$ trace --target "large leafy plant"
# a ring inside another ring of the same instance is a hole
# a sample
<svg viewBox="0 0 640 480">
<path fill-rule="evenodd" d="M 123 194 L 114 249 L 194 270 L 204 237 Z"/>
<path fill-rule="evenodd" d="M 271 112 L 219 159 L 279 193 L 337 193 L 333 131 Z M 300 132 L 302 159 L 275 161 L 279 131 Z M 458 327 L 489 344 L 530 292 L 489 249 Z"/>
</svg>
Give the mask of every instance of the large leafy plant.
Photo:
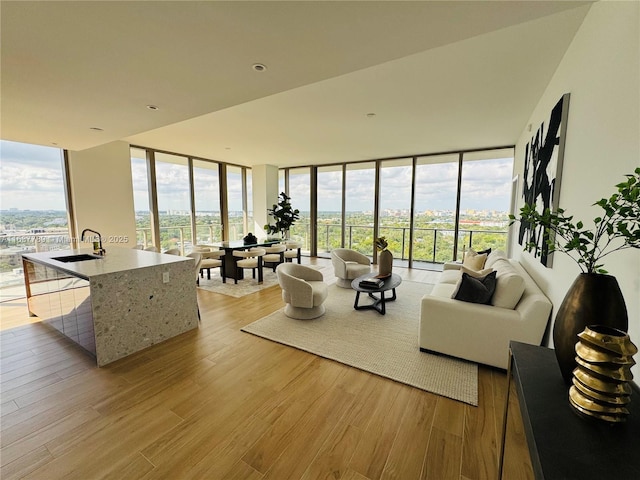
<svg viewBox="0 0 640 480">
<path fill-rule="evenodd" d="M 290 202 L 290 197 L 283 192 L 279 196 L 279 202 L 266 211 L 273 217 L 275 224 L 267 224 L 262 228 L 269 234 L 274 234 L 278 233 L 285 237 L 290 228 L 299 218 L 299 209 L 293 209 Z"/>
<path fill-rule="evenodd" d="M 565 215 L 565 210 L 558 208 L 556 212 L 552 212 L 547 208 L 542 213 L 537 212 L 534 205 L 526 204 L 521 208 L 519 219 L 510 214 L 510 225 L 516 221 L 525 222 L 530 225 L 541 226 L 553 233 L 545 238 L 550 252 L 558 251 L 565 253 L 571 257 L 584 273 L 608 273 L 603 267 L 602 259 L 613 252 L 628 248 L 640 248 L 640 168 L 636 168 L 633 175 L 626 174 L 627 181 L 617 184 L 617 191 L 609 199 L 604 198 L 594 203 L 603 209 L 603 214 L 593 219 L 594 228 L 586 229 L 582 220 L 574 223 L 573 216 Z M 526 244 L 524 248 L 530 252 L 538 248 L 534 241 Z"/>
</svg>

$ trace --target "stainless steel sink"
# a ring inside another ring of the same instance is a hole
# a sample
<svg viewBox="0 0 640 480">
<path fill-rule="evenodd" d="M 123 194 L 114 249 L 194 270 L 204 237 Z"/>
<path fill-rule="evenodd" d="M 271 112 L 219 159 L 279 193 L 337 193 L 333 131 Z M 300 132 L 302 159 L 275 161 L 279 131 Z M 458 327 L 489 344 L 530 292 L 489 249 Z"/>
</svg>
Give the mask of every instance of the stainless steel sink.
<svg viewBox="0 0 640 480">
<path fill-rule="evenodd" d="M 70 255 L 58 257 L 52 257 L 53 260 L 55 260 L 66 263 L 86 261 L 89 260 L 97 260 L 102 258 L 101 256 L 86 254 L 78 254 L 76 255 Z"/>
</svg>

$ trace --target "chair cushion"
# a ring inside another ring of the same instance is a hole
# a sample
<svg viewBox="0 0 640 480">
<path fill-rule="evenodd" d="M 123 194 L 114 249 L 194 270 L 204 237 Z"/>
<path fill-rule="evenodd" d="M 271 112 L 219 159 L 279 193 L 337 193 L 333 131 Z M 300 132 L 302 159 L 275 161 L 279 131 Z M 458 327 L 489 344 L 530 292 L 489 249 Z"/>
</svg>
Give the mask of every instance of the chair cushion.
<svg viewBox="0 0 640 480">
<path fill-rule="evenodd" d="M 346 264 L 347 275 L 347 279 L 354 279 L 371 271 L 370 265 L 365 265 L 355 262 L 345 262 Z"/>
<path fill-rule="evenodd" d="M 209 258 L 203 258 L 201 262 L 201 268 L 213 268 L 222 266 L 222 261 L 217 259 Z"/>
<path fill-rule="evenodd" d="M 236 263 L 237 266 L 243 268 L 257 268 L 258 264 L 258 260 L 254 257 L 255 258 L 249 258 L 241 260 L 238 260 Z"/>
<path fill-rule="evenodd" d="M 271 263 L 280 262 L 281 258 L 280 254 L 267 254 L 263 256 L 263 262 Z"/>
<path fill-rule="evenodd" d="M 312 287 L 313 303 L 314 307 L 321 305 L 326 299 L 328 295 L 328 285 L 322 281 L 308 281 L 307 283 Z"/>
<path fill-rule="evenodd" d="M 497 272 L 494 271 L 483 277 L 476 278 L 466 273 L 461 273 L 461 278 L 452 296 L 453 299 L 474 303 L 487 304 L 491 304 L 491 299 L 496 288 L 496 276 Z"/>
</svg>

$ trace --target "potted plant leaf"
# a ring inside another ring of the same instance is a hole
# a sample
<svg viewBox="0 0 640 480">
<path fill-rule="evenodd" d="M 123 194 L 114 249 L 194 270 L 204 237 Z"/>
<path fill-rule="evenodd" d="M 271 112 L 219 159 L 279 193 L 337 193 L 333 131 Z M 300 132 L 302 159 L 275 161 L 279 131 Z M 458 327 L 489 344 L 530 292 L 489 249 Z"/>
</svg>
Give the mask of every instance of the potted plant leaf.
<svg viewBox="0 0 640 480">
<path fill-rule="evenodd" d="M 602 208 L 603 212 L 593 220 L 593 227 L 587 228 L 583 221 L 576 221 L 562 209 L 552 212 L 547 208 L 542 212 L 536 211 L 535 206 L 526 204 L 521 208 L 519 218 L 510 214 L 511 224 L 516 221 L 525 222 L 530 225 L 541 226 L 552 234 L 546 236 L 549 252 L 563 252 L 576 262 L 582 272 L 576 279 L 567 293 L 556 315 L 553 332 L 554 348 L 565 381 L 570 384 L 575 363 L 575 345 L 578 340 L 577 336 L 586 326 L 597 324 L 610 326 L 624 331 L 628 330 L 628 316 L 623 296 L 616 279 L 604 269 L 603 258 L 614 252 L 629 248 L 640 248 L 640 168 L 636 168 L 633 174 L 626 174 L 627 180 L 616 185 L 617 190 L 611 197 L 601 199 L 593 204 Z M 536 243 L 528 243 L 523 247 L 528 251 L 536 251 Z"/>
<path fill-rule="evenodd" d="M 281 192 L 279 196 L 279 202 L 266 211 L 274 218 L 274 223 L 264 225 L 264 229 L 268 235 L 278 234 L 281 239 L 287 239 L 289 235 L 289 230 L 299 218 L 299 209 L 293 209 L 290 202 L 290 197 L 285 192 Z"/>
</svg>

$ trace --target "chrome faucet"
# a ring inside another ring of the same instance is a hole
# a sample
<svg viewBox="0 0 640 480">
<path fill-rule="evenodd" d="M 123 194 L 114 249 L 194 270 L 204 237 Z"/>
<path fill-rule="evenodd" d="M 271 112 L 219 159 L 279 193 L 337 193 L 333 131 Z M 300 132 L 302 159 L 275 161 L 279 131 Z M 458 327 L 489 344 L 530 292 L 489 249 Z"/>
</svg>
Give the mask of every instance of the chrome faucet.
<svg viewBox="0 0 640 480">
<path fill-rule="evenodd" d="M 102 241 L 101 236 L 98 232 L 87 228 L 82 231 L 81 237 L 81 241 L 84 241 L 85 233 L 87 232 L 91 232 L 95 234 L 98 238 L 98 242 L 94 241 L 93 240 L 93 245 L 94 253 L 96 253 L 101 256 L 105 255 L 106 251 L 103 247 L 102 245 Z"/>
</svg>

